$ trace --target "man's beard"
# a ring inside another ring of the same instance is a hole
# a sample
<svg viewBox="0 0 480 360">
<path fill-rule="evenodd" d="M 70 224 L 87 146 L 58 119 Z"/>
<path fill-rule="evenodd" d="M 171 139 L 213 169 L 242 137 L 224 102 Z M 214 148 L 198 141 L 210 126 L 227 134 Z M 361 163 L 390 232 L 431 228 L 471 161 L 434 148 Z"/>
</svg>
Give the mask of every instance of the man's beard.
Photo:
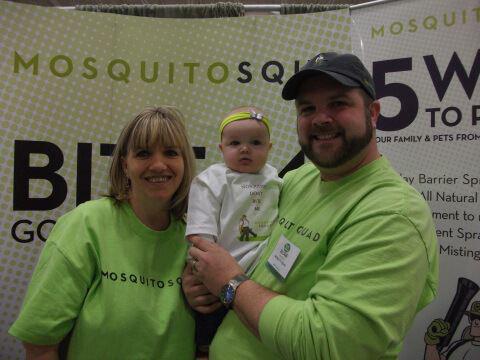
<svg viewBox="0 0 480 360">
<path fill-rule="evenodd" d="M 323 168 L 335 168 L 344 164 L 360 153 L 370 142 L 373 135 L 373 131 L 370 114 L 366 108 L 365 115 L 365 132 L 363 135 L 354 137 L 347 140 L 345 136 L 345 132 L 343 129 L 339 135 L 342 141 L 342 145 L 339 151 L 338 151 L 329 158 L 322 158 L 322 153 L 319 152 L 315 153 L 312 149 L 310 141 L 304 143 L 300 143 L 301 148 L 307 157 L 316 165 Z"/>
</svg>

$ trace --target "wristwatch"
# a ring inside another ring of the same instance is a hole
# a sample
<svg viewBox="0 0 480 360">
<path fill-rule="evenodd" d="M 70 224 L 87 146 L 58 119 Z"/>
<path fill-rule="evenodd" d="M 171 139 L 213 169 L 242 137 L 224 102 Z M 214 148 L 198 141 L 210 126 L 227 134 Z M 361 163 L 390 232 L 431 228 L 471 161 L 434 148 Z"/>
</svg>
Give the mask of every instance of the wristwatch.
<svg viewBox="0 0 480 360">
<path fill-rule="evenodd" d="M 221 302 L 225 307 L 230 308 L 232 307 L 233 301 L 235 297 L 236 291 L 236 290 L 240 284 L 249 279 L 245 274 L 240 274 L 231 279 L 227 284 L 222 287 L 219 297 Z"/>
</svg>

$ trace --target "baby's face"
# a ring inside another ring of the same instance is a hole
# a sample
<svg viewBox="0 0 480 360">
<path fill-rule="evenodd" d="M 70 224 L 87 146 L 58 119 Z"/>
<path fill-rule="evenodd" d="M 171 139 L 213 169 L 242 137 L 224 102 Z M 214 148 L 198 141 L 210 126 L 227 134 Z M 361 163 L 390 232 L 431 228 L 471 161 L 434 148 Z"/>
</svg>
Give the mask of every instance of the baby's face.
<svg viewBox="0 0 480 360">
<path fill-rule="evenodd" d="M 261 121 L 250 119 L 233 121 L 223 128 L 221 144 L 219 146 L 223 154 L 224 161 L 227 167 L 235 171 L 243 173 L 258 173 L 266 163 L 271 145 L 267 128 Z"/>
</svg>

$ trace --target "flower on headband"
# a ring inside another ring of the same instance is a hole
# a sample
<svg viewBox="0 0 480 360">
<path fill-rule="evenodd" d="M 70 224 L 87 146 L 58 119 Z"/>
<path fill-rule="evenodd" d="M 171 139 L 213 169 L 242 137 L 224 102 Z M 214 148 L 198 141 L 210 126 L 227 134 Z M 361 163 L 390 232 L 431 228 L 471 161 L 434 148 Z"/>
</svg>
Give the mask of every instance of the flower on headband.
<svg viewBox="0 0 480 360">
<path fill-rule="evenodd" d="M 253 111 L 250 114 L 251 118 L 256 120 L 258 121 L 262 121 L 264 115 L 261 113 L 257 113 Z"/>
</svg>

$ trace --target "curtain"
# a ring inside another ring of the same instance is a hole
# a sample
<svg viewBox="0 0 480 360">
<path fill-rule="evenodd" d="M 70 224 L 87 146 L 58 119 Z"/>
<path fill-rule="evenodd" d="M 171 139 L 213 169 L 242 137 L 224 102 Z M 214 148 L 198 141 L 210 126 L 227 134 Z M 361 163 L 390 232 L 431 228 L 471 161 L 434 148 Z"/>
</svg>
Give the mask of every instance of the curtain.
<svg viewBox="0 0 480 360">
<path fill-rule="evenodd" d="M 291 14 L 299 14 L 328 11 L 340 9 L 344 8 L 348 8 L 350 6 L 347 4 L 334 4 L 336 5 L 330 4 L 280 4 L 280 14 L 284 15 Z"/>
<path fill-rule="evenodd" d="M 226 2 L 220 2 L 213 4 L 192 4 L 170 5 L 156 5 L 152 4 L 138 5 L 77 5 L 74 9 L 83 11 L 100 12 L 147 17 L 166 18 L 209 18 L 232 17 L 239 17 L 245 15 L 245 9 L 242 3 Z"/>
</svg>

